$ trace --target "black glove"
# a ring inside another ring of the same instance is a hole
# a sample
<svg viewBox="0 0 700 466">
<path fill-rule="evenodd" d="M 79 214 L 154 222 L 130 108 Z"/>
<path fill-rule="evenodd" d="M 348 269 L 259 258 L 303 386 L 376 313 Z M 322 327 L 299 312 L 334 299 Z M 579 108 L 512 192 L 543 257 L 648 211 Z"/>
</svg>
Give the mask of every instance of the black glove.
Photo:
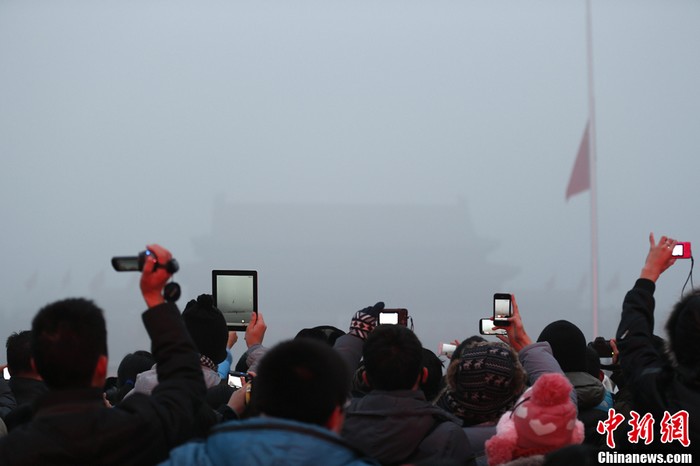
<svg viewBox="0 0 700 466">
<path fill-rule="evenodd" d="M 351 321 L 350 329 L 348 333 L 364 340 L 366 340 L 370 332 L 377 326 L 379 313 L 383 310 L 385 306 L 383 302 L 378 302 L 373 306 L 367 307 L 356 312 Z"/>
</svg>

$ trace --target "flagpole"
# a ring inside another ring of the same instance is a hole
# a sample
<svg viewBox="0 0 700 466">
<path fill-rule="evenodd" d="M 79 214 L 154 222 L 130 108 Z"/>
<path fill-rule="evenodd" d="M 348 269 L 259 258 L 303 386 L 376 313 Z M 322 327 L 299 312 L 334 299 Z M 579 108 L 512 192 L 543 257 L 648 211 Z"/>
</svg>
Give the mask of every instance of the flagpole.
<svg viewBox="0 0 700 466">
<path fill-rule="evenodd" d="M 589 118 L 589 164 L 590 188 L 591 242 L 592 272 L 592 313 L 593 335 L 594 338 L 599 335 L 598 323 L 598 303 L 599 299 L 598 278 L 598 243 L 597 210 L 596 169 L 596 134 L 593 65 L 592 20 L 592 15 L 591 0 L 586 0 L 587 20 L 586 30 L 587 34 L 588 94 Z"/>
</svg>

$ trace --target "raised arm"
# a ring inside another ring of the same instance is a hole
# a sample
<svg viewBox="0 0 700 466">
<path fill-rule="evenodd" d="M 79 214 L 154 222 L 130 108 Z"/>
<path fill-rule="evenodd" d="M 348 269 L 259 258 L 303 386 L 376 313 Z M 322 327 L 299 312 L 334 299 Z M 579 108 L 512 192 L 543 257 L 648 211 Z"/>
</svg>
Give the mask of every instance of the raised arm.
<svg viewBox="0 0 700 466">
<path fill-rule="evenodd" d="M 621 320 L 617 331 L 616 342 L 620 358 L 620 363 L 627 384 L 634 386 L 641 374 L 659 371 L 664 364 L 662 356 L 654 345 L 654 315 L 655 301 L 653 295 L 655 291 L 656 282 L 662 273 L 675 263 L 676 259 L 672 255 L 673 248 L 678 241 L 663 235 L 656 243 L 653 233 L 649 234 L 650 247 L 643 268 L 633 288 L 624 297 Z"/>
<path fill-rule="evenodd" d="M 137 394 L 124 400 L 116 409 L 127 411 L 139 419 L 143 429 L 142 438 L 153 445 L 149 455 L 153 458 L 164 459 L 172 447 L 188 439 L 192 434 L 192 420 L 204 399 L 206 390 L 199 362 L 199 355 L 187 332 L 176 304 L 164 302 L 162 291 L 171 274 L 162 265 L 171 259 L 170 252 L 158 245 L 149 245 L 147 250 L 151 252 L 147 257 L 143 269 L 140 284 L 143 297 L 149 308 L 142 316 L 145 327 L 152 341 L 152 353 L 155 359 L 159 383 L 150 396 Z"/>
<path fill-rule="evenodd" d="M 379 313 L 384 309 L 384 302 L 379 302 L 372 306 L 366 307 L 356 312 L 352 318 L 349 331 L 346 335 L 343 335 L 336 340 L 334 347 L 345 362 L 347 370 L 351 380 L 353 380 L 355 372 L 359 365 L 362 355 L 362 347 L 369 334 L 378 324 Z"/>
</svg>

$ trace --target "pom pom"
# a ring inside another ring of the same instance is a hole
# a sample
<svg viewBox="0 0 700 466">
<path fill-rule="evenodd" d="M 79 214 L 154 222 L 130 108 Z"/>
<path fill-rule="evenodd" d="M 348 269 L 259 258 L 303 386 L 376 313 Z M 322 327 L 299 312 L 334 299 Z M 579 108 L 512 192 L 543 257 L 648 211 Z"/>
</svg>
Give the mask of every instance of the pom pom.
<svg viewBox="0 0 700 466">
<path fill-rule="evenodd" d="M 485 442 L 485 450 L 487 457 L 489 466 L 496 466 L 508 462 L 512 460 L 518 437 L 516 429 L 509 412 L 505 412 L 501 417 L 497 425 L 497 433 Z"/>
<path fill-rule="evenodd" d="M 531 392 L 532 401 L 539 405 L 546 406 L 552 406 L 565 403 L 569 397 L 571 391 L 573 387 L 569 381 L 564 375 L 557 373 L 548 373 L 541 376 L 533 386 Z"/>
</svg>

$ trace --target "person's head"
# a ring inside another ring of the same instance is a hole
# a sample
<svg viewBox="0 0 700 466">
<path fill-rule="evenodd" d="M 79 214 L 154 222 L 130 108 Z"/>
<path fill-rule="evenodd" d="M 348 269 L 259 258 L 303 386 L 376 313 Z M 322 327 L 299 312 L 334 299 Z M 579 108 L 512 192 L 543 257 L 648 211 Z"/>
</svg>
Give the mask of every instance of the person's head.
<svg viewBox="0 0 700 466">
<path fill-rule="evenodd" d="M 32 321 L 32 351 L 36 369 L 49 388 L 56 389 L 95 387 L 102 387 L 105 381 L 107 366 L 107 333 L 103 311 L 91 301 L 83 298 L 70 298 L 51 303 L 40 310 Z"/>
<path fill-rule="evenodd" d="M 700 372 L 696 369 L 700 363 L 700 291 L 694 291 L 681 299 L 674 307 L 666 323 L 666 329 L 668 336 L 669 348 L 675 360 L 683 371 L 688 373 L 691 378 L 698 379 Z"/>
<path fill-rule="evenodd" d="M 323 426 L 339 432 L 342 422 L 344 405 L 347 399 L 350 382 L 344 362 L 337 352 L 326 344 L 307 339 L 296 339 L 280 343 L 268 351 L 260 362 L 256 376 L 252 382 L 251 399 L 250 403 L 253 410 L 261 414 Z"/>
<path fill-rule="evenodd" d="M 487 342 L 486 339 L 478 335 L 474 335 L 460 342 L 455 349 L 450 359 L 459 359 L 462 352 L 465 348 L 469 348 L 474 346 L 483 342 Z"/>
<path fill-rule="evenodd" d="M 215 365 L 225 360 L 227 356 L 228 328 L 224 317 L 220 310 L 215 306 L 211 295 L 207 294 L 202 294 L 195 300 L 190 300 L 187 304 L 182 314 L 185 325 L 199 353 L 211 360 Z"/>
<path fill-rule="evenodd" d="M 32 354 L 31 345 L 32 331 L 26 330 L 18 333 L 14 333 L 9 336 L 6 342 L 6 347 L 7 365 L 10 375 L 16 377 L 34 376 L 37 375 L 31 364 Z"/>
<path fill-rule="evenodd" d="M 150 352 L 143 350 L 138 350 L 124 356 L 117 369 L 117 386 L 120 387 L 127 385 L 133 386 L 136 380 L 137 375 L 150 369 L 155 364 L 155 360 L 153 356 Z"/>
<path fill-rule="evenodd" d="M 448 410 L 463 420 L 466 426 L 497 421 L 500 415 L 511 408 L 524 389 L 527 376 L 519 360 L 518 356 L 512 348 L 500 342 L 485 342 L 476 342 L 471 346 L 464 348 L 459 358 L 453 358 L 448 367 L 446 377 L 447 388 L 442 395 Z"/>
<path fill-rule="evenodd" d="M 586 346 L 586 372 L 598 379 L 602 380 L 604 375 L 601 369 L 600 357 L 595 349 L 590 346 Z"/>
<path fill-rule="evenodd" d="M 423 355 L 422 364 L 427 371 L 427 376 L 420 384 L 420 388 L 424 393 L 427 400 L 434 400 L 439 394 L 444 387 L 443 368 L 444 368 L 443 363 L 437 355 L 427 348 L 423 348 Z"/>
<path fill-rule="evenodd" d="M 389 390 L 411 389 L 416 388 L 420 378 L 423 378 L 423 346 L 413 331 L 401 325 L 386 324 L 377 326 L 369 335 L 363 346 L 363 360 L 368 384 L 372 389 Z"/>
<path fill-rule="evenodd" d="M 335 327 L 327 325 L 322 325 L 311 328 L 305 328 L 299 331 L 295 337 L 295 339 L 300 338 L 308 338 L 323 342 L 332 347 L 337 339 L 338 338 L 346 333 Z"/>
<path fill-rule="evenodd" d="M 586 372 L 586 339 L 582 331 L 574 324 L 565 320 L 560 320 L 551 323 L 544 328 L 536 341 L 541 342 L 545 341 L 550 344 L 554 357 L 559 364 L 563 372 Z"/>
</svg>

